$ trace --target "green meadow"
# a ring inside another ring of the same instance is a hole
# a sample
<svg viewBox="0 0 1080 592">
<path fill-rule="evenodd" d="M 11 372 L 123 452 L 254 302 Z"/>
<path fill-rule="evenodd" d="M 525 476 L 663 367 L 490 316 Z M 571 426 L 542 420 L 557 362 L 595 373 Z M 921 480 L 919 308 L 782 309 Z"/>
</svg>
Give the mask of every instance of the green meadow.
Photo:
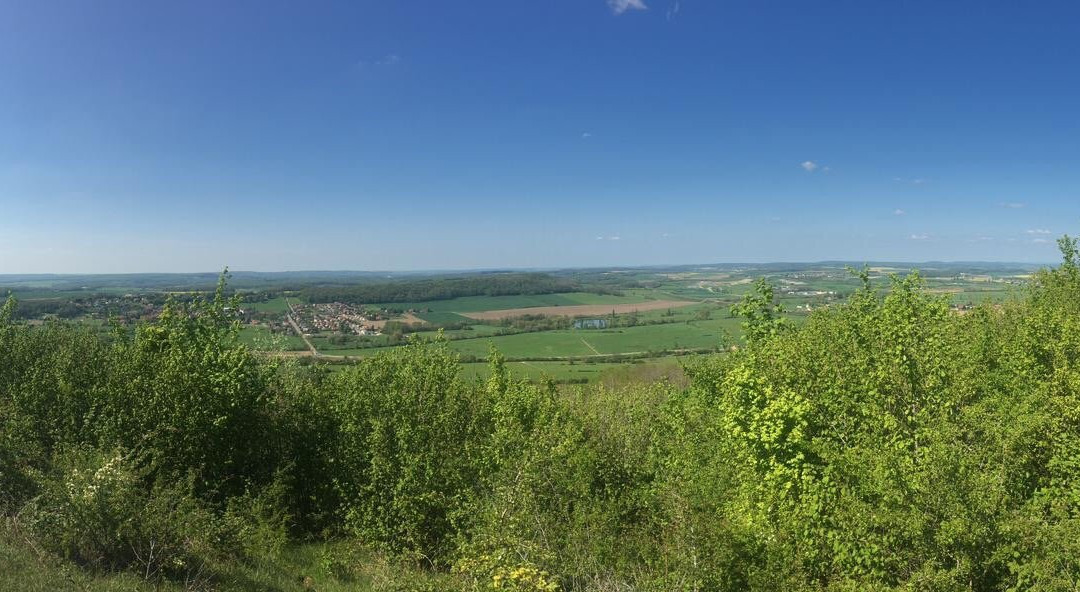
<svg viewBox="0 0 1080 592">
<path fill-rule="evenodd" d="M 534 307 L 564 306 L 610 304 L 631 304 L 643 302 L 650 299 L 638 294 L 630 294 L 621 296 L 574 292 L 570 293 L 506 296 L 473 296 L 431 301 L 396 303 L 380 303 L 370 305 L 378 308 L 426 310 L 437 312 L 464 313 Z"/>
</svg>

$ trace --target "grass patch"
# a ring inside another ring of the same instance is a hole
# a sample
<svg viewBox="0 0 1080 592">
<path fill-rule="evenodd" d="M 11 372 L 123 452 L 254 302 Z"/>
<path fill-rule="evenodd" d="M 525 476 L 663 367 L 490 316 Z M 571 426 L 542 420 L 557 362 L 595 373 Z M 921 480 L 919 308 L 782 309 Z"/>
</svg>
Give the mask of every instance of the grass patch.
<svg viewBox="0 0 1080 592">
<path fill-rule="evenodd" d="M 194 589 L 243 592 L 298 592 L 305 591 L 336 592 L 377 592 L 393 590 L 431 590 L 454 589 L 454 583 L 447 576 L 423 571 L 392 563 L 351 543 L 340 542 L 289 545 L 277 559 L 211 565 L 206 581 L 202 587 L 189 587 L 177 582 L 149 582 L 132 573 L 90 573 L 71 563 L 38 551 L 14 528 L 8 519 L 0 528 L 0 590 L 31 592 L 79 591 L 84 592 L 183 592 Z"/>
</svg>

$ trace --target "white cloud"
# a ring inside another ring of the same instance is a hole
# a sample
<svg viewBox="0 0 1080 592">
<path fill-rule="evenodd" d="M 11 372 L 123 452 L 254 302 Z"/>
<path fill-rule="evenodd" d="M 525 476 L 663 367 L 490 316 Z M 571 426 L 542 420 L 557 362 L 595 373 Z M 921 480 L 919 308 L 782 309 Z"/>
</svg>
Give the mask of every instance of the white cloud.
<svg viewBox="0 0 1080 592">
<path fill-rule="evenodd" d="M 1036 238 L 1031 240 L 1031 242 L 1037 244 L 1045 244 L 1051 242 L 1047 239 L 1043 238 Z"/>
<path fill-rule="evenodd" d="M 581 138 L 584 139 L 588 139 L 592 137 L 593 135 L 592 133 L 588 132 L 584 132 L 581 134 Z"/>
<path fill-rule="evenodd" d="M 931 237 L 930 236 L 926 234 L 913 234 L 909 236 L 910 241 L 911 240 L 927 240 Z"/>
<path fill-rule="evenodd" d="M 615 235 L 617 236 L 597 236 L 594 240 L 601 241 L 605 241 L 603 240 L 612 241 L 616 241 L 620 240 L 620 236 Z"/>
<path fill-rule="evenodd" d="M 803 169 L 808 172 L 813 172 L 820 166 L 816 163 L 808 160 L 800 164 Z"/>
<path fill-rule="evenodd" d="M 906 212 L 902 209 L 898 208 L 893 211 L 893 215 L 896 216 L 902 216 L 906 214 Z"/>
<path fill-rule="evenodd" d="M 614 14 L 618 15 L 630 10 L 645 10 L 648 8 L 643 0 L 607 0 L 608 7 L 611 9 Z"/>
<path fill-rule="evenodd" d="M 1005 202 L 1001 204 L 1002 207 L 1010 209 L 1017 209 L 1024 208 L 1027 204 L 1020 202 Z"/>
<path fill-rule="evenodd" d="M 1025 231 L 1026 234 L 1033 235 L 1048 235 L 1053 234 L 1051 230 L 1039 228 L 1034 229 L 1029 229 Z"/>
</svg>

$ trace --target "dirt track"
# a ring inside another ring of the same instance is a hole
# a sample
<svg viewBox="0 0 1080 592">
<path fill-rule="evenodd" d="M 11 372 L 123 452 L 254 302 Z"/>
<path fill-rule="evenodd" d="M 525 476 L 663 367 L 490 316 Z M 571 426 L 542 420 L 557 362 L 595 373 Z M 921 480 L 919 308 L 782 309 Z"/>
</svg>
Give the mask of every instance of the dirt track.
<svg viewBox="0 0 1080 592">
<path fill-rule="evenodd" d="M 526 315 L 564 316 L 576 317 L 581 316 L 601 316 L 612 313 L 619 314 L 624 314 L 636 311 L 641 312 L 661 309 L 676 308 L 696 304 L 696 302 L 657 300 L 632 304 L 600 305 L 581 305 L 537 307 L 485 311 L 479 312 L 457 313 L 463 316 L 479 320 L 495 320 Z"/>
</svg>

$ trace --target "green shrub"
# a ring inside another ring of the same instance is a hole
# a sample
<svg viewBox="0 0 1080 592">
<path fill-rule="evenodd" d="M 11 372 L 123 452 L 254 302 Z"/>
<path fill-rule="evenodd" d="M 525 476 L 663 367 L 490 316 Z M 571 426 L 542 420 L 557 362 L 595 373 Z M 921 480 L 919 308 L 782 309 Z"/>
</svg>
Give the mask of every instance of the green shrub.
<svg viewBox="0 0 1080 592">
<path fill-rule="evenodd" d="M 103 571 L 129 569 L 151 581 L 171 577 L 194 581 L 205 578 L 205 559 L 219 552 L 217 530 L 212 515 L 198 504 L 183 485 L 160 485 L 148 488 L 144 485 L 145 471 L 130 452 L 118 451 L 111 454 L 102 454 L 92 451 L 79 451 L 61 456 L 56 477 L 44 484 L 42 494 L 23 511 L 30 530 L 45 548 L 91 569 Z"/>
<path fill-rule="evenodd" d="M 225 511 L 221 519 L 220 529 L 225 537 L 225 546 L 243 557 L 259 560 L 271 560 L 279 558 L 289 539 L 289 529 L 292 519 L 288 512 L 287 487 L 283 480 L 276 478 L 271 486 L 256 493 L 249 492 L 228 499 Z"/>
<path fill-rule="evenodd" d="M 364 541 L 386 551 L 434 566 L 447 565 L 454 547 L 454 537 L 468 528 L 470 505 L 479 493 L 483 446 L 486 439 L 486 410 L 477 394 L 458 378 L 459 364 L 443 343 L 425 343 L 415 340 L 407 346 L 364 361 L 339 373 L 331 382 L 333 410 L 341 422 L 341 454 L 335 458 L 337 480 L 348 530 Z"/>
<path fill-rule="evenodd" d="M 138 327 L 133 334 L 120 336 L 110 352 L 108 377 L 92 391 L 96 438 L 101 447 L 119 446 L 143 450 L 154 476 L 169 480 L 181 478 L 194 470 L 196 490 L 201 497 L 219 503 L 231 496 L 243 494 L 252 484 L 267 485 L 274 476 L 275 464 L 269 411 L 267 370 L 239 339 L 236 319 L 228 313 L 231 303 L 223 297 L 223 283 L 212 301 L 198 298 L 189 303 L 169 303 L 156 322 Z"/>
</svg>

